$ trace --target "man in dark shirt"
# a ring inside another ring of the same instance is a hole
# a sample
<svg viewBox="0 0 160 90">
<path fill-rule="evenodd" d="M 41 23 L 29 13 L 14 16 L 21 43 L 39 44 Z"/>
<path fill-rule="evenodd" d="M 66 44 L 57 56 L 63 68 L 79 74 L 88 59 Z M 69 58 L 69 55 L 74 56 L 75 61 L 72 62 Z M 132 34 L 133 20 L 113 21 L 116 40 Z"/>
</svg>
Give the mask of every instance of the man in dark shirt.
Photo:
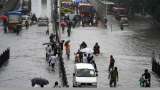
<svg viewBox="0 0 160 90">
<path fill-rule="evenodd" d="M 143 75 L 142 76 L 144 77 L 146 85 L 146 87 L 150 87 L 151 85 L 151 76 L 149 72 L 148 73 L 148 69 L 145 69 L 145 71 Z"/>
</svg>

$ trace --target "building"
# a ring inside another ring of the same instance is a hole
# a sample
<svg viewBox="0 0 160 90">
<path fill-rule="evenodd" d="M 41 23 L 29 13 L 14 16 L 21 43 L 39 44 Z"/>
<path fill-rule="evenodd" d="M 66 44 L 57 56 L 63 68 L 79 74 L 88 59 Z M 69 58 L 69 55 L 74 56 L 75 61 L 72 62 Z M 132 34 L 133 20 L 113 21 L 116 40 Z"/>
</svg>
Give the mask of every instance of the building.
<svg viewBox="0 0 160 90">
<path fill-rule="evenodd" d="M 106 0 L 88 0 L 96 6 L 97 15 L 99 19 L 103 21 L 105 17 L 109 14 L 111 14 L 112 10 L 112 8 L 114 4 L 113 2 L 110 2 Z"/>
</svg>

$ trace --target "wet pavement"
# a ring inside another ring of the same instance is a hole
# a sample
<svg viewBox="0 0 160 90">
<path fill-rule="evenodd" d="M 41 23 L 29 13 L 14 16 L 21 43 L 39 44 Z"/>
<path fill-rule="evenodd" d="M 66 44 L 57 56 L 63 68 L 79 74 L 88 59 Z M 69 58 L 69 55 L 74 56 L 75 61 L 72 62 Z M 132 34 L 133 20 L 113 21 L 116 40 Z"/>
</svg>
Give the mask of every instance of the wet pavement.
<svg viewBox="0 0 160 90">
<path fill-rule="evenodd" d="M 155 76 L 157 75 L 151 71 L 151 55 L 153 50 L 157 50 L 160 45 L 159 38 L 160 40 L 159 32 L 160 34 L 159 30 L 147 29 L 150 28 L 150 24 L 143 20 L 135 23 L 134 22 L 130 22 L 130 26 L 129 27 L 125 27 L 124 31 L 120 30 L 118 22 L 112 17 L 114 16 L 108 16 L 109 22 L 109 24 L 112 24 L 112 33 L 111 31 L 111 27 L 107 28 L 109 29 L 104 29 L 100 24 L 100 27 L 84 27 L 86 28 L 79 27 L 72 30 L 71 36 L 69 39 L 66 34 L 62 35 L 63 39 L 72 41 L 71 42 L 71 51 L 72 57 L 71 55 L 71 60 L 67 60 L 65 55 L 64 54 L 65 61 L 65 65 L 69 84 L 72 88 L 73 73 L 74 65 L 74 54 L 78 49 L 81 42 L 84 41 L 87 43 L 90 48 L 93 48 L 93 45 L 97 42 L 98 42 L 101 48 L 101 53 L 100 55 L 95 57 L 95 59 L 99 73 L 98 80 L 98 88 L 100 88 L 109 87 L 108 72 L 109 61 L 109 57 L 111 54 L 115 57 L 116 63 L 114 64 L 118 67 L 119 73 L 119 78 L 118 87 L 128 87 L 135 88 L 140 87 L 139 84 L 139 79 L 145 68 L 149 69 L 150 72 L 152 76 L 152 81 L 151 79 L 152 86 L 150 87 L 159 87 L 160 85 L 160 81 L 159 77 Z"/>
<path fill-rule="evenodd" d="M 48 42 L 48 36 L 45 35 L 46 28 L 40 28 L 36 26 L 34 26 L 29 29 L 30 30 L 23 30 L 20 35 L 21 36 L 16 36 L 16 34 L 12 33 L 5 34 L 1 33 L 0 34 L 1 37 L 0 40 L 1 43 L 0 46 L 5 48 L 6 47 L 10 47 L 11 51 L 11 56 L 8 64 L 2 68 L 0 70 L 0 87 L 31 87 L 31 83 L 30 80 L 35 77 L 40 77 L 48 79 L 50 82 L 50 84 L 46 87 L 51 87 L 53 86 L 55 81 L 59 81 L 59 75 L 58 66 L 56 66 L 57 70 L 56 72 L 50 71 L 52 70 L 51 67 L 48 66 L 48 64 L 45 59 L 45 46 L 41 45 L 44 43 Z"/>
</svg>

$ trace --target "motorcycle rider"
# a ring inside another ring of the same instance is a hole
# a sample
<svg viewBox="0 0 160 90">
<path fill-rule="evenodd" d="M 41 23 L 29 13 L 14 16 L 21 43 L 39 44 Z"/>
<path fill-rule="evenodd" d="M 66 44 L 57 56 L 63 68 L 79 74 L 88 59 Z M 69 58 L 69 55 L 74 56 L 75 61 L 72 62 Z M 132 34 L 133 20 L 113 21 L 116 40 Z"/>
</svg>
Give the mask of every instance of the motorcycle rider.
<svg viewBox="0 0 160 90">
<path fill-rule="evenodd" d="M 108 71 L 111 72 L 109 71 L 113 70 L 115 61 L 114 57 L 111 55 L 110 56 L 110 62 Z"/>
<path fill-rule="evenodd" d="M 104 25 L 107 29 L 107 25 L 108 21 L 107 17 L 104 17 Z"/>
</svg>

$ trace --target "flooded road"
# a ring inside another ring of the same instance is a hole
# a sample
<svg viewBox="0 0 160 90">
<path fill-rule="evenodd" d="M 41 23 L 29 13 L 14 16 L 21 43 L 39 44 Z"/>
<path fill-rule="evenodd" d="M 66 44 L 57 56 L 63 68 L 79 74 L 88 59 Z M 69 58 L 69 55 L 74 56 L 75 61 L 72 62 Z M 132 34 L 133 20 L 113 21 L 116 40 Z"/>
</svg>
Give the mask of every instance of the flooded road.
<svg viewBox="0 0 160 90">
<path fill-rule="evenodd" d="M 67 76 L 70 87 L 72 87 L 73 72 L 74 60 L 74 54 L 78 49 L 81 42 L 85 41 L 91 49 L 97 41 L 101 48 L 101 52 L 100 56 L 95 57 L 96 62 L 99 73 L 98 80 L 98 87 L 102 88 L 109 87 L 108 73 L 109 57 L 111 54 L 115 57 L 116 63 L 114 64 L 118 67 L 120 79 L 118 83 L 118 87 L 139 87 L 139 79 L 145 68 L 148 68 L 152 76 L 152 87 L 160 87 L 160 78 L 156 74 L 151 71 L 151 55 L 153 50 L 159 50 L 160 44 L 160 33 L 159 29 L 150 28 L 150 25 L 145 20 L 132 22 L 130 26 L 125 28 L 124 31 L 121 31 L 118 25 L 118 23 L 113 17 L 109 17 L 109 23 L 113 25 L 112 32 L 110 27 L 106 29 L 99 27 L 77 27 L 72 30 L 71 36 L 72 37 L 68 38 L 66 33 L 62 35 L 63 39 L 71 41 L 71 60 L 66 60 L 66 56 L 64 54 L 64 58 Z M 45 52 L 44 47 L 42 44 L 49 41 L 47 36 L 45 35 L 46 27 L 37 27 L 36 25 L 27 30 L 23 30 L 19 37 L 13 33 L 3 34 L 1 29 L 0 36 L 0 48 L 4 48 L 11 47 L 11 57 L 7 65 L 0 69 L 0 87 L 16 87 L 18 88 L 31 87 L 30 79 L 37 77 L 43 77 L 49 80 L 51 84 L 46 87 L 53 87 L 54 81 L 59 80 L 58 72 L 51 72 L 49 67 L 45 60 Z M 43 2 L 47 4 L 42 4 L 41 0 L 32 0 L 32 13 L 35 13 L 38 17 L 42 16 L 46 16 L 50 17 L 50 0 L 46 0 L 47 2 L 43 1 Z"/>
<path fill-rule="evenodd" d="M 131 88 L 140 87 L 139 84 L 139 79 L 142 74 L 143 74 L 145 69 L 149 69 L 149 71 L 152 77 L 151 84 L 152 82 L 151 87 L 160 87 L 160 79 L 151 69 L 151 59 L 152 51 L 155 50 L 159 50 L 160 44 L 159 39 L 160 41 L 160 31 L 156 29 L 150 28 L 150 24 L 145 22 L 149 22 L 144 20 L 135 21 L 131 22 L 129 27 L 125 27 L 124 31 L 121 31 L 119 27 L 118 22 L 111 16 L 108 17 L 110 25 L 112 23 L 113 29 L 111 33 L 111 28 L 110 26 L 106 29 L 99 27 L 79 27 L 72 30 L 72 33 L 70 38 L 67 37 L 67 34 L 63 34 L 63 39 L 72 41 L 71 42 L 71 49 L 72 55 L 71 60 L 67 60 L 65 55 L 64 54 L 67 75 L 68 77 L 69 85 L 73 86 L 72 85 L 74 66 L 74 62 L 75 56 L 74 58 L 74 53 L 77 52 L 82 41 L 86 42 L 89 48 L 93 48 L 94 45 L 97 41 L 99 44 L 101 49 L 101 53 L 99 56 L 95 56 L 95 61 L 97 65 L 99 75 L 98 78 L 98 87 L 100 88 L 109 87 L 108 73 L 109 61 L 109 55 L 113 55 L 115 59 L 115 64 L 118 68 L 119 73 L 119 77 L 118 88 L 124 88 L 128 87 Z"/>
</svg>

